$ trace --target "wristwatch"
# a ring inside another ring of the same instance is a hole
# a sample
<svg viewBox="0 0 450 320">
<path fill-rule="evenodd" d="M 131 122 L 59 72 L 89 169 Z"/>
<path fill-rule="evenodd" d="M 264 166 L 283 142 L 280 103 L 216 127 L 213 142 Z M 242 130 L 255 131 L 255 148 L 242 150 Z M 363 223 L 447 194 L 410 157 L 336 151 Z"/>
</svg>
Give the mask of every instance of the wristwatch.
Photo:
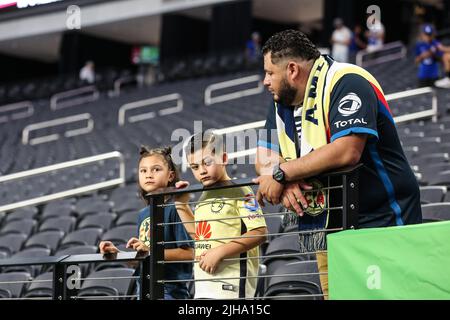
<svg viewBox="0 0 450 320">
<path fill-rule="evenodd" d="M 286 182 L 285 172 L 280 168 L 280 165 L 275 165 L 273 169 L 273 176 L 272 174 L 273 179 L 279 183 L 283 184 L 287 183 Z"/>
</svg>

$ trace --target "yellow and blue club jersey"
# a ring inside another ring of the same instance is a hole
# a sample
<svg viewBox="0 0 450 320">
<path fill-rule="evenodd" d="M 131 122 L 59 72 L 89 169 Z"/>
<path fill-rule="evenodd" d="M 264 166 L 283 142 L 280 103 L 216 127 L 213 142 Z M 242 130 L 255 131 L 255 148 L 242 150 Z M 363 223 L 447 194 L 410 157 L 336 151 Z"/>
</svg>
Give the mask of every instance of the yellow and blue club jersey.
<svg viewBox="0 0 450 320">
<path fill-rule="evenodd" d="M 235 240 L 231 239 L 209 241 L 210 239 L 233 238 L 238 238 L 249 231 L 266 226 L 265 219 L 250 187 L 241 187 L 222 190 L 205 191 L 201 196 L 195 209 L 196 231 L 195 256 L 199 257 L 204 252 Z M 245 258 L 241 260 L 227 261 L 221 262 L 215 274 L 211 275 L 203 271 L 196 262 L 194 269 L 194 279 L 211 279 L 211 281 L 198 281 L 195 285 L 195 298 L 226 299 L 253 297 L 256 289 L 256 278 L 246 278 L 250 276 L 257 276 L 259 265 L 258 259 L 244 259 L 259 256 L 259 246 L 232 258 Z M 222 278 L 237 278 L 239 279 L 219 280 Z M 234 218 L 236 219 L 217 220 L 215 219 Z"/>
</svg>

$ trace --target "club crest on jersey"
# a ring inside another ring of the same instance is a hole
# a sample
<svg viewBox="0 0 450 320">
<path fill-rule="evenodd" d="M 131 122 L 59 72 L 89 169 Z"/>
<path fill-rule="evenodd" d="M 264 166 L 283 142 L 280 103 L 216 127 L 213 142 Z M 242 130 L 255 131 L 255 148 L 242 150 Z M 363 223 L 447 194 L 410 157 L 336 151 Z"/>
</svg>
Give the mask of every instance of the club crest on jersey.
<svg viewBox="0 0 450 320">
<path fill-rule="evenodd" d="M 223 198 L 217 198 L 211 201 L 211 211 L 214 213 L 218 213 L 223 209 L 225 205 L 225 200 L 224 202 Z"/>
<path fill-rule="evenodd" d="M 356 94 L 351 92 L 342 98 L 339 103 L 338 110 L 344 117 L 349 116 L 355 113 L 360 109 L 362 105 L 361 100 Z"/>
<path fill-rule="evenodd" d="M 252 194 L 246 194 L 244 198 L 244 207 L 249 210 L 253 212 L 258 210 L 258 204 L 254 195 Z"/>
<path fill-rule="evenodd" d="M 141 240 L 145 245 L 149 246 L 150 244 L 150 217 L 147 217 L 141 224 L 139 230 L 139 240 Z"/>
<path fill-rule="evenodd" d="M 327 208 L 328 195 L 326 190 L 323 190 L 323 184 L 318 180 L 313 180 L 309 182 L 312 186 L 312 192 L 305 192 L 305 197 L 308 203 L 308 207 L 305 211 L 308 215 L 313 216 L 317 216 L 323 212 L 325 208 Z"/>
</svg>

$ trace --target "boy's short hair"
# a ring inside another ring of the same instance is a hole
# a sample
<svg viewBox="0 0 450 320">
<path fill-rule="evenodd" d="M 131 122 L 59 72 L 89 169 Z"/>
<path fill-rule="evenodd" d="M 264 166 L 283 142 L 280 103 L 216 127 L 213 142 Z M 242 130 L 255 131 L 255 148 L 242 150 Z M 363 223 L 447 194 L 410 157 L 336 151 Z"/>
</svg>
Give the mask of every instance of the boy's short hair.
<svg viewBox="0 0 450 320">
<path fill-rule="evenodd" d="M 213 131 L 207 130 L 209 131 L 203 131 L 199 133 L 192 135 L 188 140 L 184 149 L 186 156 L 187 157 L 193 154 L 199 150 L 202 150 L 208 147 L 214 155 L 219 154 L 223 154 L 226 150 L 222 135 L 215 134 Z"/>
</svg>

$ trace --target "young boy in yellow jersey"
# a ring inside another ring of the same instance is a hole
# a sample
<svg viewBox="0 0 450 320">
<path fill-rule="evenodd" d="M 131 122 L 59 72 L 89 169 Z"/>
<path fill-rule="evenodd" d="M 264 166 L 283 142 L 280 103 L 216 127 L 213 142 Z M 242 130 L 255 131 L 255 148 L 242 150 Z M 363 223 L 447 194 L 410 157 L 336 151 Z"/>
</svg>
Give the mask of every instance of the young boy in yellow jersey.
<svg viewBox="0 0 450 320">
<path fill-rule="evenodd" d="M 237 187 L 228 189 L 206 190 L 202 193 L 193 215 L 185 203 L 175 202 L 180 217 L 183 222 L 194 222 L 194 214 L 196 223 L 185 223 L 187 232 L 195 239 L 195 257 L 199 262 L 194 265 L 194 280 L 211 279 L 211 281 L 195 281 L 195 299 L 222 299 L 245 298 L 254 297 L 257 279 L 252 277 L 257 276 L 259 265 L 259 247 L 266 239 L 267 230 L 265 220 L 256 200 L 253 191 L 250 187 Z M 227 157 L 221 136 L 210 133 L 202 133 L 191 136 L 185 148 L 187 159 L 195 178 L 206 187 L 222 182 L 231 180 L 226 171 Z M 187 186 L 187 182 L 182 181 L 177 184 L 178 189 Z"/>
</svg>

